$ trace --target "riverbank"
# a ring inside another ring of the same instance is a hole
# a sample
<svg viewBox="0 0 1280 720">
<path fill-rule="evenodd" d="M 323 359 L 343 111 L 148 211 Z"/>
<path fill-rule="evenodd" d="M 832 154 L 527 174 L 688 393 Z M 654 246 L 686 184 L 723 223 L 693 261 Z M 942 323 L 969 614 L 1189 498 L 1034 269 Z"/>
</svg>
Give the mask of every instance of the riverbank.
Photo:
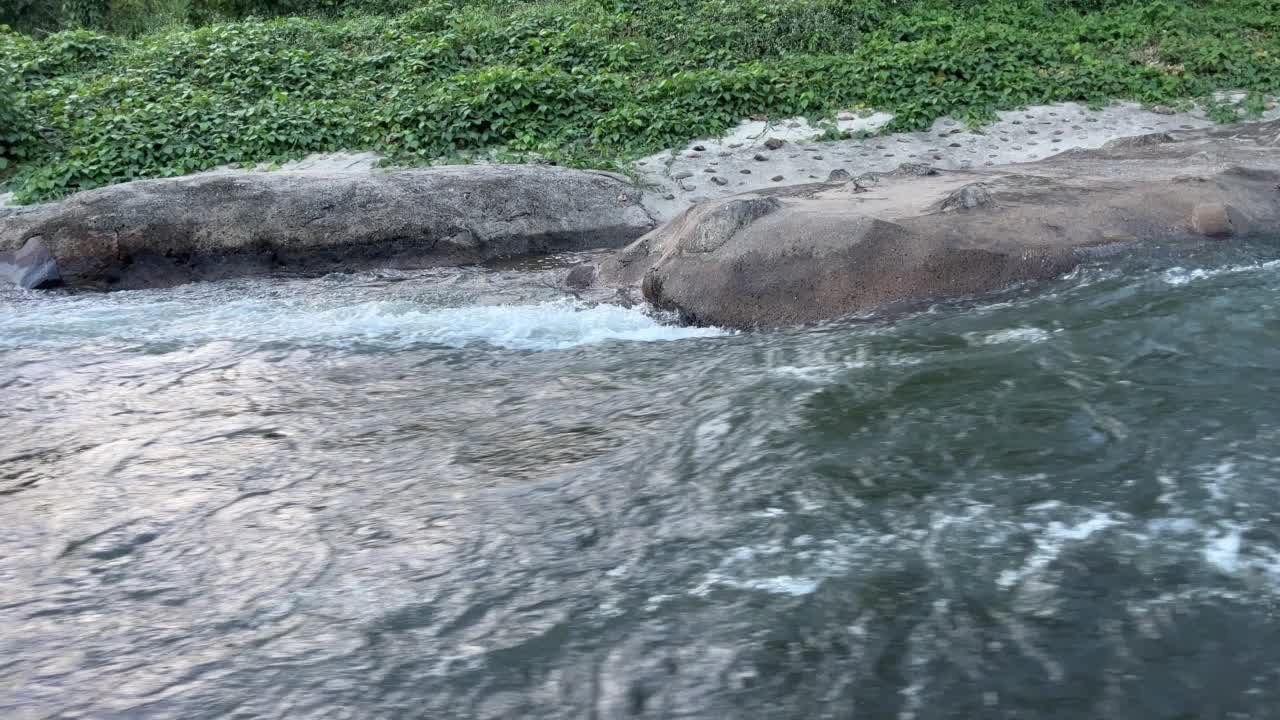
<svg viewBox="0 0 1280 720">
<path fill-rule="evenodd" d="M 591 0 L 502 6 L 434 2 L 397 16 L 252 20 L 156 33 L 133 39 L 81 30 L 40 38 L 0 32 L 0 83 L 9 98 L 2 147 L 4 181 L 20 202 L 32 202 L 131 179 L 182 175 L 232 163 L 288 162 L 316 152 L 375 151 L 399 166 L 441 162 L 541 160 L 582 167 L 629 169 L 631 161 L 730 131 L 742 118 L 806 118 L 833 139 L 844 137 L 839 118 L 886 112 L 888 131 L 923 130 L 943 115 L 975 127 L 1019 106 L 1074 101 L 1097 105 L 1119 97 L 1164 110 L 1189 110 L 1196 99 L 1214 121 L 1262 113 L 1269 93 L 1280 91 L 1280 58 L 1275 52 L 1280 10 L 1259 0 L 1232 0 L 1205 5 L 1186 3 L 973 2 L 752 2 L 652 0 L 605 5 Z M 1212 98 L 1222 87 L 1243 92 L 1228 102 Z"/>
</svg>

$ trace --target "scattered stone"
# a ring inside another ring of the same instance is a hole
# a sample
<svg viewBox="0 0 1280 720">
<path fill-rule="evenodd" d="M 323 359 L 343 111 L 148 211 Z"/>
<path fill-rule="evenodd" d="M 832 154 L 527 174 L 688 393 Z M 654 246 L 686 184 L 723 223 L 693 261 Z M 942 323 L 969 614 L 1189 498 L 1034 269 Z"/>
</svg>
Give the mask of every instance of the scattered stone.
<svg viewBox="0 0 1280 720">
<path fill-rule="evenodd" d="M 1191 218 L 1192 224 L 1196 231 L 1205 236 L 1216 238 L 1223 238 L 1231 236 L 1234 232 L 1228 207 L 1221 203 L 1201 203 L 1194 207 Z"/>
<path fill-rule="evenodd" d="M 784 176 L 778 175 L 771 178 L 772 183 L 773 182 L 780 182 L 784 180 Z"/>
<path fill-rule="evenodd" d="M 1061 130 L 1057 130 L 1052 134 L 1057 135 L 1063 135 L 1065 131 Z"/>
<path fill-rule="evenodd" d="M 787 127 L 793 129 L 801 127 L 801 123 L 794 121 L 788 123 Z"/>
<path fill-rule="evenodd" d="M 950 194 L 942 203 L 942 209 L 973 209 L 991 204 L 993 199 L 989 190 L 981 183 L 973 183 L 964 186 Z"/>
<path fill-rule="evenodd" d="M 853 179 L 850 173 L 844 169 L 834 169 L 828 174 L 827 182 L 847 182 Z"/>
<path fill-rule="evenodd" d="M 962 147 L 962 144 L 958 143 L 951 143 L 950 142 L 949 147 L 953 148 L 957 148 Z"/>
<path fill-rule="evenodd" d="M 692 177 L 693 173 L 690 171 L 677 171 L 672 177 L 676 180 L 680 180 Z"/>
<path fill-rule="evenodd" d="M 705 173 L 712 174 L 713 174 L 717 171 L 713 168 L 709 167 L 705 168 L 703 172 Z"/>
<path fill-rule="evenodd" d="M 1034 135 L 1039 134 L 1037 130 L 1030 129 L 1026 132 L 1030 135 Z"/>
<path fill-rule="evenodd" d="M 768 156 L 760 153 L 754 154 L 754 160 L 761 162 L 766 162 L 769 158 Z"/>
<path fill-rule="evenodd" d="M 765 141 L 764 145 L 767 149 L 776 151 L 785 145 L 785 141 L 779 138 L 771 137 Z"/>
<path fill-rule="evenodd" d="M 814 155 L 813 154 L 812 159 L 817 160 L 823 160 L 825 156 L 819 155 Z"/>
<path fill-rule="evenodd" d="M 1171 115 L 1175 114 L 1175 110 L 1171 107 L 1166 105 L 1157 105 L 1150 108 L 1151 112 L 1162 115 Z"/>
<path fill-rule="evenodd" d="M 696 145 L 691 149 L 698 152 L 702 152 L 706 151 L 706 150 L 705 146 L 701 145 Z"/>
<path fill-rule="evenodd" d="M 711 178 L 711 182 L 717 185 L 723 186 L 728 184 L 728 180 L 722 177 L 718 176 L 714 176 Z"/>
<path fill-rule="evenodd" d="M 676 196 L 673 194 L 668 193 L 663 195 L 663 199 L 668 200 L 674 200 Z"/>
<path fill-rule="evenodd" d="M 581 263 L 571 268 L 564 281 L 564 286 L 574 289 L 584 289 L 590 287 L 595 281 L 597 270 L 597 266 L 593 263 Z"/>
<path fill-rule="evenodd" d="M 740 173 L 745 175 L 749 175 L 752 171 L 749 169 L 744 169 L 746 168 L 739 170 Z"/>
<path fill-rule="evenodd" d="M 1175 139 L 1167 133 L 1160 132 L 1135 136 L 1119 138 L 1106 142 L 1102 147 L 1111 150 L 1142 147 L 1147 147 L 1175 142 Z"/>
<path fill-rule="evenodd" d="M 742 147 L 743 143 L 732 143 L 728 145 L 730 146 L 729 147 L 734 149 Z"/>
<path fill-rule="evenodd" d="M 916 176 L 933 176 L 938 174 L 938 171 L 932 166 L 920 163 L 902 163 L 898 169 L 899 173 Z"/>
</svg>

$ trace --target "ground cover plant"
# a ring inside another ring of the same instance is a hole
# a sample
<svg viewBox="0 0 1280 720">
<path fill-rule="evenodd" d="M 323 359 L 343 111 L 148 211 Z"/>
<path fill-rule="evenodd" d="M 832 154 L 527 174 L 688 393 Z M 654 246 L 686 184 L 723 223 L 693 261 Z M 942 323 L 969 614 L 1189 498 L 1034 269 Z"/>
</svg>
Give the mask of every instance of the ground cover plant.
<svg viewBox="0 0 1280 720">
<path fill-rule="evenodd" d="M 67 0 L 66 6 L 27 13 L 51 27 L 79 27 L 51 32 L 11 17 L 24 31 L 0 29 L 0 177 L 21 201 L 37 201 L 114 182 L 183 174 L 229 163 L 273 162 L 322 151 L 375 149 L 404 165 L 461 158 L 480 150 L 516 160 L 538 157 L 576 166 L 615 167 L 631 158 L 725 130 L 746 116 L 830 118 L 838 109 L 873 108 L 896 113 L 893 129 L 922 128 L 944 113 L 978 122 L 999 109 L 1068 100 L 1100 102 L 1118 98 L 1173 105 L 1232 88 L 1251 93 L 1245 107 L 1257 111 L 1265 94 L 1280 91 L 1280 3 L 1264 0 L 1118 2 L 874 0 L 568 0 L 516 3 L 450 0 Z M 1228 120 L 1236 109 L 1215 106 L 1216 116 Z"/>
</svg>

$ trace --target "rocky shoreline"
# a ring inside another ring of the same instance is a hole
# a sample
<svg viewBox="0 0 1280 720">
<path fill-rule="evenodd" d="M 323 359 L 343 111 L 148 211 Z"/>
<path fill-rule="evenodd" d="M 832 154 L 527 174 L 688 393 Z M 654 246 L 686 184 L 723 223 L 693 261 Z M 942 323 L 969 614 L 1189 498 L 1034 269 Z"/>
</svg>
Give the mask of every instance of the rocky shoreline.
<svg viewBox="0 0 1280 720">
<path fill-rule="evenodd" d="M 504 256 L 615 248 L 624 249 L 571 271 L 565 285 L 600 299 L 645 300 L 695 323 L 744 328 L 797 324 L 939 299 L 972 296 L 1068 272 L 1086 258 L 1136 245 L 1193 243 L 1280 232 L 1280 119 L 1266 122 L 1152 133 L 1114 140 L 1098 149 L 1073 149 L 1036 162 L 962 168 L 927 162 L 901 163 L 888 173 L 832 171 L 824 182 L 768 187 L 702 199 L 676 215 L 659 188 L 644 192 L 622 175 L 542 166 L 467 165 L 387 172 L 315 170 L 260 173 L 219 173 L 121 184 L 73 196 L 57 203 L 9 210 L 0 220 L 0 281 L 31 288 L 57 285 L 96 288 L 162 287 L 197 280 L 278 273 L 317 273 L 374 267 L 418 267 L 476 263 Z"/>
</svg>

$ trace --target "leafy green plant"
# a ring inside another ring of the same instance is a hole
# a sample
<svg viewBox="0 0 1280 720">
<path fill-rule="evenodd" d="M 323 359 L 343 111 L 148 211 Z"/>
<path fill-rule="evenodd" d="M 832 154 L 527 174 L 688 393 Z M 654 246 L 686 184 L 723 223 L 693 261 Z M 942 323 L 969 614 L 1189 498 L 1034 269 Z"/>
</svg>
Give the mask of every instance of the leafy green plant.
<svg viewBox="0 0 1280 720">
<path fill-rule="evenodd" d="M 1255 112 L 1280 88 L 1280 7 L 1270 0 L 1158 0 L 1146 3 L 1098 0 L 564 0 L 505 3 L 483 0 L 87 0 L 106 6 L 112 34 L 81 29 L 40 36 L 0 32 L 0 126 L 12 187 L 24 201 L 42 199 L 122 180 L 188 173 L 227 163 L 278 162 L 313 152 L 373 149 L 401 164 L 431 163 L 447 158 L 543 159 L 576 166 L 619 167 L 632 158 L 726 130 L 745 116 L 832 118 L 839 108 L 866 107 L 895 113 L 892 129 L 923 128 L 945 113 L 975 124 L 991 118 L 995 110 L 1068 100 L 1099 104 L 1118 98 L 1175 106 L 1228 87 L 1249 92 L 1243 108 Z M 140 35 L 118 23 L 125 7 L 154 8 L 167 1 L 186 19 Z M 1214 106 L 1213 115 L 1225 121 L 1238 113 Z M 219 22 L 251 13 L 262 18 Z M 306 16 L 270 19 L 281 12 Z"/>
</svg>

